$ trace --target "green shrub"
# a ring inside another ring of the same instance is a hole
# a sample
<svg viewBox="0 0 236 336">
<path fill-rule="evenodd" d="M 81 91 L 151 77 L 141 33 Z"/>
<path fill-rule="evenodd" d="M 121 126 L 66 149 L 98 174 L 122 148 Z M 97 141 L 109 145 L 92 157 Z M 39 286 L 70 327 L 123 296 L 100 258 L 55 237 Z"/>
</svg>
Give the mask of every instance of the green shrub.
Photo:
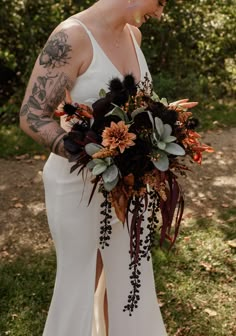
<svg viewBox="0 0 236 336">
<path fill-rule="evenodd" d="M 235 100 L 236 84 L 236 67 L 235 60 L 236 38 L 236 13 L 235 0 L 199 0 L 193 1 L 169 0 L 162 23 L 158 23 L 154 20 L 142 26 L 143 38 L 142 47 L 159 92 L 174 99 L 185 96 L 192 97 L 196 100 L 205 95 L 211 100 L 226 98 Z M 91 0 L 3 0 L 0 9 L 0 122 L 6 124 L 17 123 L 18 113 L 27 83 L 30 74 L 36 58 L 52 30 L 56 27 L 58 23 L 95 2 Z"/>
</svg>

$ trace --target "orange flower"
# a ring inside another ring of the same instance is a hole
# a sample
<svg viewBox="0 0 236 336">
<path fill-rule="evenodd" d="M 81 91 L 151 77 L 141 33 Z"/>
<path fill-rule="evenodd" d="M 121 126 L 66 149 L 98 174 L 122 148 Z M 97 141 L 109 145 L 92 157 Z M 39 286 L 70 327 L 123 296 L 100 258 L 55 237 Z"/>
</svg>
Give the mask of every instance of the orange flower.
<svg viewBox="0 0 236 336">
<path fill-rule="evenodd" d="M 102 138 L 103 138 L 102 144 L 104 147 L 108 147 L 110 149 L 114 149 L 119 148 L 120 152 L 123 153 L 125 149 L 136 144 L 132 140 L 136 139 L 136 135 L 133 133 L 129 133 L 128 130 L 128 126 L 122 121 L 118 121 L 120 122 L 116 123 L 112 121 L 110 127 L 106 127 L 103 132 L 102 134 Z"/>
<path fill-rule="evenodd" d="M 188 136 L 182 141 L 186 149 L 187 148 L 188 148 L 193 152 L 192 157 L 194 161 L 200 164 L 201 164 L 202 160 L 202 152 L 206 151 L 207 152 L 214 152 L 213 148 L 205 144 L 201 144 L 199 140 L 201 137 L 198 133 L 194 131 L 188 130 L 186 135 Z"/>
<path fill-rule="evenodd" d="M 182 123 L 186 122 L 188 119 L 188 118 L 192 116 L 192 112 L 186 112 L 182 110 L 178 112 L 178 120 Z"/>
<path fill-rule="evenodd" d="M 126 216 L 128 204 L 130 198 L 133 192 L 134 178 L 134 176 L 131 172 L 129 175 L 125 176 L 122 179 L 111 192 L 111 199 L 112 205 L 114 208 L 118 219 L 119 219 L 124 225 Z"/>
</svg>

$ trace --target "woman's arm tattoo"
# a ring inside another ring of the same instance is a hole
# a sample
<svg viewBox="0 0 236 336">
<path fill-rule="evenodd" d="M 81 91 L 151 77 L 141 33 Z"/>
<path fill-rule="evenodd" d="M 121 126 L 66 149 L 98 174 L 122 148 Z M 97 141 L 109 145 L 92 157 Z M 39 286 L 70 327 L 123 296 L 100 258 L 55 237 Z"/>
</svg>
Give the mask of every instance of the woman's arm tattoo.
<svg viewBox="0 0 236 336">
<path fill-rule="evenodd" d="M 20 112 L 20 116 L 27 116 L 27 121 L 29 124 L 30 129 L 34 132 L 38 132 L 41 127 L 45 126 L 48 122 L 53 122 L 52 115 L 57 106 L 62 102 L 65 96 L 65 89 L 70 90 L 72 85 L 71 80 L 63 73 L 61 73 L 56 76 L 51 77 L 47 75 L 43 77 L 38 77 L 37 81 L 34 85 L 30 96 L 29 97 L 27 102 L 23 106 Z M 51 91 L 47 96 L 47 86 L 49 86 L 48 91 L 51 89 Z"/>
<path fill-rule="evenodd" d="M 46 69 L 46 73 L 38 77 L 33 85 L 32 90 L 26 102 L 22 107 L 20 113 L 20 117 L 25 117 L 30 130 L 33 137 L 39 142 L 47 147 L 55 153 L 63 153 L 62 140 L 65 133 L 66 133 L 53 118 L 53 114 L 58 105 L 65 99 L 65 90 L 71 90 L 73 83 L 69 77 L 63 72 L 55 72 L 55 70 L 68 64 L 71 56 L 72 47 L 67 43 L 68 36 L 64 31 L 60 31 L 50 38 L 39 57 L 39 65 Z"/>
<path fill-rule="evenodd" d="M 39 63 L 45 68 L 52 68 L 52 69 L 61 67 L 68 63 L 68 60 L 72 57 L 68 56 L 72 49 L 70 45 L 67 43 L 68 37 L 68 35 L 62 30 L 51 37 L 46 44 L 39 58 Z"/>
</svg>

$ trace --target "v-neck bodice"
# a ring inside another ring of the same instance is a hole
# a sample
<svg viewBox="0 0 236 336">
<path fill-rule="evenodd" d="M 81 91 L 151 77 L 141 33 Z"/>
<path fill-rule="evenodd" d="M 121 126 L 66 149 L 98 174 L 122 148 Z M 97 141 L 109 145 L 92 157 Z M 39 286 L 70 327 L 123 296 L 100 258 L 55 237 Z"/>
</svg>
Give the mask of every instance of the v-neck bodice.
<svg viewBox="0 0 236 336">
<path fill-rule="evenodd" d="M 91 32 L 86 26 L 86 25 L 76 18 L 72 18 L 75 20 L 84 28 L 88 35 L 92 46 L 93 54 L 92 60 L 86 71 L 82 75 L 78 76 L 74 86 L 71 92 L 71 96 L 73 101 L 75 102 L 87 104 L 91 103 L 95 101 L 99 98 L 99 93 L 102 88 L 107 91 L 109 82 L 112 78 L 117 77 L 123 79 L 124 75 L 117 68 L 103 50 L 99 44 L 96 40 Z M 143 81 L 146 74 L 151 80 L 151 76 L 144 56 L 130 27 L 128 26 L 133 42 L 139 65 L 140 73 L 140 81 Z M 62 127 L 69 130 L 63 117 L 62 116 L 61 123 Z"/>
<path fill-rule="evenodd" d="M 86 31 L 88 34 L 90 38 L 90 40 L 93 46 L 93 53 L 94 51 L 94 45 L 95 47 L 97 52 L 99 52 L 105 57 L 103 58 L 108 60 L 106 61 L 111 64 L 115 71 L 116 71 L 123 77 L 127 74 L 122 74 L 122 73 L 110 58 L 106 53 L 99 43 L 98 43 L 96 38 L 94 37 L 93 33 L 89 30 L 85 24 L 80 21 L 81 20 L 76 19 L 83 27 Z M 138 64 L 139 72 L 139 76 L 138 76 L 137 81 L 138 83 L 141 79 L 142 75 L 142 70 L 140 66 L 139 52 L 138 52 L 140 48 L 132 31 L 128 24 L 128 29 L 131 36 L 132 41 Z"/>
</svg>

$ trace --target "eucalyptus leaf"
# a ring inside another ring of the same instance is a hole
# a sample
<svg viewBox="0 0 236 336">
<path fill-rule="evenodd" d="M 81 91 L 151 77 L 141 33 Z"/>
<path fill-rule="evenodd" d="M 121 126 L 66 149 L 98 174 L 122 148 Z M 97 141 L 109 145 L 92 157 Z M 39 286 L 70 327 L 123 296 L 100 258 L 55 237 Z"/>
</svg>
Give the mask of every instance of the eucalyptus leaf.
<svg viewBox="0 0 236 336">
<path fill-rule="evenodd" d="M 102 88 L 99 92 L 99 97 L 101 98 L 106 96 L 106 91 L 103 89 Z"/>
<path fill-rule="evenodd" d="M 104 158 L 104 160 L 107 164 L 109 167 L 111 165 L 113 161 L 112 157 L 108 157 Z"/>
<path fill-rule="evenodd" d="M 108 115 L 112 115 L 117 116 L 123 121 L 126 123 L 127 122 L 128 124 L 129 120 L 125 111 L 118 106 L 113 104 L 115 106 L 112 111 L 107 114 Z"/>
<path fill-rule="evenodd" d="M 175 155 L 181 155 L 179 156 L 185 155 L 185 150 L 179 145 L 175 143 L 170 143 L 166 145 L 165 151 L 168 153 Z"/>
<path fill-rule="evenodd" d="M 169 160 L 167 156 L 168 155 L 165 155 L 161 156 L 158 160 L 154 160 L 152 161 L 154 165 L 157 169 L 161 171 L 165 171 L 168 170 L 169 166 Z"/>
<path fill-rule="evenodd" d="M 157 117 L 156 116 L 154 120 L 155 122 L 155 127 L 157 131 L 160 136 L 161 138 L 164 131 L 164 127 L 163 123 L 161 119 Z"/>
<path fill-rule="evenodd" d="M 135 117 L 136 116 L 141 113 L 146 112 L 144 107 L 142 107 L 135 109 L 131 114 L 131 118 L 134 119 Z"/>
<path fill-rule="evenodd" d="M 154 124 L 154 120 L 152 115 L 150 111 L 147 111 L 150 121 L 152 124 L 153 130 L 155 128 Z"/>
<path fill-rule="evenodd" d="M 158 95 L 153 91 L 151 98 L 152 100 L 156 102 L 160 102 L 160 99 Z"/>
<path fill-rule="evenodd" d="M 160 101 L 161 103 L 167 107 L 168 106 L 168 102 L 166 98 L 162 98 Z"/>
<path fill-rule="evenodd" d="M 166 143 L 162 141 L 158 141 L 158 145 L 157 143 L 159 149 L 164 150 L 165 150 L 166 146 Z"/>
<path fill-rule="evenodd" d="M 157 132 L 153 132 L 151 135 L 152 143 L 154 146 L 158 144 L 159 138 L 159 134 L 158 136 Z"/>
<path fill-rule="evenodd" d="M 168 143 L 172 142 L 176 140 L 176 138 L 177 137 L 173 136 L 169 135 L 171 136 L 163 137 L 163 141 L 166 143 Z"/>
<path fill-rule="evenodd" d="M 86 153 L 91 156 L 96 153 L 102 148 L 104 148 L 100 145 L 95 143 L 90 143 L 86 145 L 85 148 Z"/>
<path fill-rule="evenodd" d="M 86 166 L 89 170 L 91 170 L 95 167 L 96 163 L 95 165 L 94 160 L 92 160 L 88 162 Z"/>
<path fill-rule="evenodd" d="M 113 181 L 117 178 L 119 172 L 117 166 L 113 164 L 109 167 L 107 169 L 102 175 L 103 179 L 105 183 L 109 183 Z"/>
<path fill-rule="evenodd" d="M 172 129 L 170 125 L 168 124 L 164 124 L 163 128 L 164 126 L 164 128 L 162 136 L 162 140 L 163 139 L 171 135 L 172 131 Z"/>
<path fill-rule="evenodd" d="M 104 187 L 106 190 L 106 191 L 110 192 L 117 184 L 119 180 L 119 176 L 117 176 L 117 178 L 111 182 L 107 182 L 106 184 L 104 181 Z"/>
<path fill-rule="evenodd" d="M 96 165 L 99 164 L 108 166 L 106 161 L 103 159 L 95 158 L 97 159 L 93 159 L 93 160 Z"/>
<path fill-rule="evenodd" d="M 107 167 L 104 163 L 103 165 L 101 164 L 96 164 L 92 171 L 93 176 L 94 175 L 99 175 L 103 173 L 107 168 Z"/>
</svg>

